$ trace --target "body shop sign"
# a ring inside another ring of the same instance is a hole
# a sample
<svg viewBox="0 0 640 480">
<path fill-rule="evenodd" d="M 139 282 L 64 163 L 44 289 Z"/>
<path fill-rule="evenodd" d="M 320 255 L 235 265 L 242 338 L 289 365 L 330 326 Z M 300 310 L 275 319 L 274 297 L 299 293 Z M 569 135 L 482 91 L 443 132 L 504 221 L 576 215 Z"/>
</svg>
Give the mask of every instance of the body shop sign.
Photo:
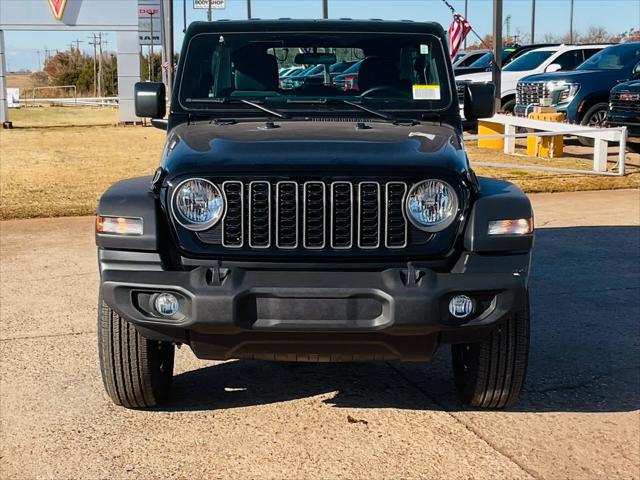
<svg viewBox="0 0 640 480">
<path fill-rule="evenodd" d="M 193 0 L 193 9 L 208 9 L 210 3 L 212 9 L 225 9 L 225 0 Z"/>
</svg>

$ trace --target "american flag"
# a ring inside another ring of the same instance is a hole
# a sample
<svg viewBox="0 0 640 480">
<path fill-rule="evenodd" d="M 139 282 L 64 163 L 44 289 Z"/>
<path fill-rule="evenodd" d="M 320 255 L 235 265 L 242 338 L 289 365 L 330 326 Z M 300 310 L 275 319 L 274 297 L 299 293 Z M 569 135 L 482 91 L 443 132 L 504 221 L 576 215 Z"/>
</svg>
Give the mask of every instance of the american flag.
<svg viewBox="0 0 640 480">
<path fill-rule="evenodd" d="M 453 20 L 448 30 L 449 46 L 450 55 L 452 59 L 456 56 L 464 40 L 472 29 L 471 25 L 468 22 L 463 16 L 457 13 L 453 13 Z"/>
</svg>

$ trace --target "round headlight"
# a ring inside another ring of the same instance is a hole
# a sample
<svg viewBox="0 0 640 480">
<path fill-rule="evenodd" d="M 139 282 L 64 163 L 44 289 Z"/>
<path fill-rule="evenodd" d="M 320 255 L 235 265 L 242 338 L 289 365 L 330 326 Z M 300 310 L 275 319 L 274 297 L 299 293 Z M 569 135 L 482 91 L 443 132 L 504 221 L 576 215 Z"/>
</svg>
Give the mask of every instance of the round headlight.
<svg viewBox="0 0 640 480">
<path fill-rule="evenodd" d="M 407 216 L 414 226 L 422 230 L 429 232 L 435 232 L 443 230 L 451 224 L 455 219 L 458 208 L 458 199 L 455 191 L 449 184 L 441 180 L 426 180 L 419 182 L 412 187 L 407 196 L 406 205 L 406 212 Z"/>
<path fill-rule="evenodd" d="M 222 217 L 224 213 L 224 199 L 218 187 L 208 180 L 197 178 L 186 180 L 175 188 L 172 201 L 172 207 L 175 219 L 184 227 L 194 231 L 200 231 L 208 229 L 217 223 Z"/>
</svg>

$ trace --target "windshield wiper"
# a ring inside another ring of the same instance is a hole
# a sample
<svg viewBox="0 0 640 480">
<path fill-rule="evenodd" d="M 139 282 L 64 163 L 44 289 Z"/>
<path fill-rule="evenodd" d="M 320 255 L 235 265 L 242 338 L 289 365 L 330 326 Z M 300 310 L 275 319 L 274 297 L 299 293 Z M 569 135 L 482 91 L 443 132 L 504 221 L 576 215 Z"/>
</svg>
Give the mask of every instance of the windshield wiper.
<svg viewBox="0 0 640 480">
<path fill-rule="evenodd" d="M 359 109 L 369 113 L 378 117 L 392 122 L 396 122 L 398 120 L 394 116 L 384 113 L 366 106 L 361 104 L 344 99 L 337 99 L 341 102 Z"/>
<path fill-rule="evenodd" d="M 248 100 L 239 98 L 198 98 L 194 99 L 189 97 L 186 101 L 189 103 L 222 103 L 220 104 L 229 103 L 240 103 L 245 104 L 282 119 L 286 119 L 291 118 L 287 114 L 279 112 Z"/>
</svg>

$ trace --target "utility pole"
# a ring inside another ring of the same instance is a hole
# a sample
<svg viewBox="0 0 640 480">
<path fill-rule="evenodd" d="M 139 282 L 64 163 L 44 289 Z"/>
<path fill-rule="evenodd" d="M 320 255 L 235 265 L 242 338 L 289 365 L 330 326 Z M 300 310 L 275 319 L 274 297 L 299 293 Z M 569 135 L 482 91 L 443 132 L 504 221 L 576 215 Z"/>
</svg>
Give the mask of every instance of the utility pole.
<svg viewBox="0 0 640 480">
<path fill-rule="evenodd" d="M 465 0 L 464 7 L 464 17 L 468 22 L 468 0 Z M 464 48 L 466 51 L 467 47 L 467 37 L 465 37 L 464 42 Z"/>
<path fill-rule="evenodd" d="M 502 24 L 503 4 L 503 0 L 493 0 L 493 53 L 494 59 L 492 71 L 492 81 L 495 86 L 495 98 L 496 112 L 501 108 L 501 80 L 502 58 Z"/>
<path fill-rule="evenodd" d="M 505 20 L 506 32 L 506 37 L 507 41 L 510 41 L 511 39 L 511 16 L 512 15 L 508 14 Z"/>
<path fill-rule="evenodd" d="M 536 0 L 532 0 L 532 4 L 531 23 L 531 31 L 530 35 L 531 35 L 530 43 L 533 44 L 535 43 L 535 27 L 536 7 Z"/>
<path fill-rule="evenodd" d="M 104 56 L 107 51 L 108 41 L 105 33 L 105 37 L 103 41 L 101 32 L 100 56 L 99 69 L 99 83 L 100 87 L 99 89 L 100 97 L 105 96 L 104 73 Z M 104 52 L 102 47 L 104 44 Z"/>
<path fill-rule="evenodd" d="M 94 73 L 93 77 L 94 83 L 94 97 L 97 97 L 97 37 L 96 33 L 93 33 L 93 41 L 88 41 L 89 45 L 93 46 L 94 54 L 94 58 L 93 67 Z"/>
<path fill-rule="evenodd" d="M 324 19 L 328 19 L 329 14 L 328 13 L 328 0 L 323 0 L 323 17 Z"/>
<path fill-rule="evenodd" d="M 153 69 L 154 39 L 154 35 L 153 14 L 154 16 L 153 10 L 149 10 L 150 20 L 150 36 L 151 38 L 150 42 L 149 67 L 149 82 L 151 82 L 153 78 Z"/>
<path fill-rule="evenodd" d="M 102 97 L 103 95 L 103 51 L 102 47 L 103 45 L 102 32 L 100 32 L 99 37 L 99 56 L 98 79 L 98 97 Z"/>
<path fill-rule="evenodd" d="M 212 0 L 208 0 L 208 9 L 207 18 L 210 23 L 212 20 Z"/>
<path fill-rule="evenodd" d="M 252 18 L 251 4 L 251 0 L 247 0 L 247 18 L 250 19 Z"/>
<path fill-rule="evenodd" d="M 38 60 L 38 70 L 36 71 L 41 71 L 43 66 L 42 67 L 41 56 L 41 51 L 39 50 L 37 50 Z"/>
<path fill-rule="evenodd" d="M 187 29 L 187 11 L 186 0 L 183 0 L 183 33 L 185 33 Z"/>
<path fill-rule="evenodd" d="M 574 43 L 573 36 L 573 26 L 574 6 L 574 0 L 570 0 L 570 15 L 569 32 L 570 42 L 568 42 L 572 44 Z"/>
<path fill-rule="evenodd" d="M 170 98 L 173 87 L 174 69 L 174 42 L 173 27 L 174 21 L 173 0 L 163 0 L 164 26 L 164 33 L 165 60 L 167 63 L 167 89 Z"/>
</svg>

